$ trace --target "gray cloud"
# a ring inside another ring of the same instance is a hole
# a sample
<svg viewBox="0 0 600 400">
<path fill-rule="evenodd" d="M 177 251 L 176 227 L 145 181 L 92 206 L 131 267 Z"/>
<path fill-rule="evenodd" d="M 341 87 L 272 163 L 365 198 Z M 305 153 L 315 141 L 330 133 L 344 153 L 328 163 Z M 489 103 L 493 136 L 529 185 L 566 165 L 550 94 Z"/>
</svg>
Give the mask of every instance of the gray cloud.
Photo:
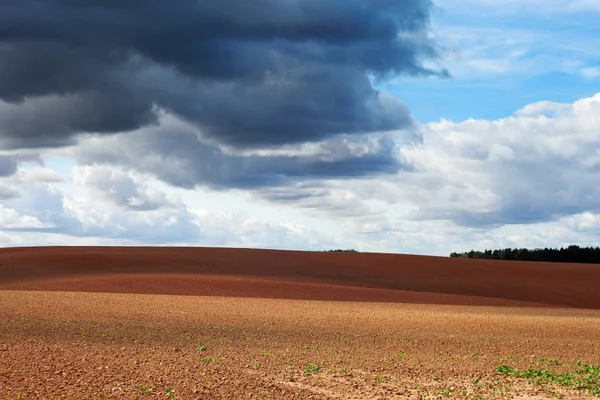
<svg viewBox="0 0 600 400">
<path fill-rule="evenodd" d="M 8 177 L 13 175 L 17 170 L 18 165 L 18 161 L 16 157 L 10 156 L 0 156 L 0 177 Z"/>
<path fill-rule="evenodd" d="M 76 167 L 73 172 L 75 182 L 83 185 L 89 188 L 96 197 L 106 200 L 122 208 L 134 211 L 148 211 L 157 210 L 163 208 L 176 208 L 176 205 L 171 202 L 164 193 L 150 188 L 142 182 L 138 181 L 127 172 L 121 169 L 113 169 L 98 167 Z"/>
<path fill-rule="evenodd" d="M 16 190 L 12 188 L 8 187 L 4 185 L 0 185 L 0 200 L 5 200 L 12 199 L 18 197 L 19 197 L 19 192 Z"/>
<path fill-rule="evenodd" d="M 381 78 L 390 75 L 447 75 L 445 71 L 434 71 L 422 66 L 422 59 L 437 57 L 437 46 L 427 35 L 431 2 L 427 0 L 392 1 L 388 0 L 262 0 L 250 2 L 223 0 L 216 2 L 189 0 L 170 1 L 152 0 L 121 2 L 113 1 L 24 0 L 0 3 L 0 146 L 11 148 L 64 146 L 73 143 L 73 136 L 81 132 L 110 133 L 133 130 L 157 121 L 156 106 L 196 123 L 204 136 L 239 148 L 269 146 L 320 140 L 335 134 L 390 130 L 410 126 L 412 122 L 409 112 L 401 102 L 383 96 L 371 87 L 369 75 Z"/>
<path fill-rule="evenodd" d="M 81 142 L 74 151 L 74 155 L 79 163 L 84 165 L 101 164 L 124 165 L 144 173 L 148 173 L 171 185 L 189 189 L 198 186 L 206 186 L 216 189 L 238 188 L 247 189 L 282 186 L 313 179 L 332 179 L 395 173 L 399 170 L 411 168 L 396 153 L 396 146 L 391 139 L 383 135 L 379 138 L 369 137 L 335 137 L 326 142 L 314 144 L 310 153 L 299 147 L 268 154 L 229 152 L 217 145 L 202 139 L 191 125 L 165 115 L 158 126 L 112 137 L 90 138 Z"/>
</svg>

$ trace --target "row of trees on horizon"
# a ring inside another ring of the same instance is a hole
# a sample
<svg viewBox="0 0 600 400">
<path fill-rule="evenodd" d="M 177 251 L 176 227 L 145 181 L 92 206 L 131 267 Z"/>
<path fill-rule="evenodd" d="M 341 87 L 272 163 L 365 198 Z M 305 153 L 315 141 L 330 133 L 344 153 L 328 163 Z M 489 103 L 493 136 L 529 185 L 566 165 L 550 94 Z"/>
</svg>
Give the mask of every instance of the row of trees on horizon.
<svg viewBox="0 0 600 400">
<path fill-rule="evenodd" d="M 502 260 L 533 261 L 555 262 L 576 263 L 600 263 L 600 247 L 581 247 L 574 245 L 563 248 L 538 248 L 534 249 L 518 248 L 514 249 L 510 248 L 495 250 L 476 251 L 472 250 L 468 252 L 459 253 L 455 252 L 451 253 L 449 257 L 458 258 L 491 259 Z"/>
<path fill-rule="evenodd" d="M 358 252 L 357 250 L 353 249 L 332 249 L 330 250 L 325 251 L 327 252 Z"/>
</svg>

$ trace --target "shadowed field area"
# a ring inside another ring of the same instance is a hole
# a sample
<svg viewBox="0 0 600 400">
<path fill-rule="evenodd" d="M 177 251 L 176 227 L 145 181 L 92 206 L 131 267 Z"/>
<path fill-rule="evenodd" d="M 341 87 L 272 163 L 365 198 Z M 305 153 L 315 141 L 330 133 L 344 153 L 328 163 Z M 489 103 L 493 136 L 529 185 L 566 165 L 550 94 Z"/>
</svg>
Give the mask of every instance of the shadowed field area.
<svg viewBox="0 0 600 400">
<path fill-rule="evenodd" d="M 79 291 L 130 293 L 203 295 L 303 299 L 473 305 L 544 306 L 600 309 L 600 266 L 593 264 L 573 264 L 510 262 L 491 260 L 476 260 L 388 254 L 305 252 L 214 248 L 67 247 L 27 248 L 4 249 L 0 251 L 0 289 Z"/>
</svg>

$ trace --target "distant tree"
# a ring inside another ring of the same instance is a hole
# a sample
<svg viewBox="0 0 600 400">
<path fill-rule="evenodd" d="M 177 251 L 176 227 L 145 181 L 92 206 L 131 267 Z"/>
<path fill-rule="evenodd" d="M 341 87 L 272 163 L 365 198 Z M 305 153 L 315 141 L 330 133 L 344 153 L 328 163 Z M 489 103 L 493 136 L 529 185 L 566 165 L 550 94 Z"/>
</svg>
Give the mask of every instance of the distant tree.
<svg viewBox="0 0 600 400">
<path fill-rule="evenodd" d="M 462 253 L 452 252 L 449 257 L 458 258 L 491 259 L 506 260 L 533 261 L 557 262 L 580 263 L 600 263 L 600 247 L 587 247 L 583 248 L 575 245 L 571 245 L 566 248 L 562 247 L 558 249 L 543 248 L 529 249 L 524 248 L 518 249 L 509 248 L 492 250 L 478 251 L 472 250 Z"/>
</svg>

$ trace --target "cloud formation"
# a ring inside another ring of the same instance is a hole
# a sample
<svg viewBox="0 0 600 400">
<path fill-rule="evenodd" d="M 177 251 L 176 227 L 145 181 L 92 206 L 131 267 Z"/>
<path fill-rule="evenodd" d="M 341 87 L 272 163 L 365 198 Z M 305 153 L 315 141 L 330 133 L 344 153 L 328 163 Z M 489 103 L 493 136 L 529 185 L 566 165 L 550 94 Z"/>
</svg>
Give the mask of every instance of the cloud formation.
<svg viewBox="0 0 600 400">
<path fill-rule="evenodd" d="M 339 247 L 339 243 L 318 232 L 296 224 L 270 221 L 253 217 L 240 210 L 221 212 L 209 212 L 201 208 L 193 210 L 182 201 L 150 185 L 138 174 L 118 168 L 103 166 L 76 167 L 73 172 L 73 184 L 78 191 L 67 190 L 56 184 L 39 184 L 26 186 L 19 199 L 6 199 L 0 206 L 0 245 L 47 244 L 113 244 L 189 245 L 280 248 L 285 249 L 314 249 Z"/>
<path fill-rule="evenodd" d="M 0 178 L 7 177 L 11 176 L 16 173 L 18 165 L 17 157 L 6 155 L 0 155 Z"/>
<path fill-rule="evenodd" d="M 269 146 L 322 140 L 332 135 L 400 129 L 412 125 L 410 113 L 402 103 L 373 89 L 369 79 L 393 75 L 448 75 L 445 71 L 424 67 L 422 61 L 437 57 L 439 49 L 428 35 L 430 0 L 424 0 L 310 0 L 210 1 L 182 0 L 166 2 L 159 0 L 120 2 L 95 0 L 81 3 L 64 0 L 24 0 L 0 3 L 0 146 L 7 148 L 55 147 L 71 144 L 77 133 L 111 133 L 129 131 L 157 122 L 157 108 L 173 113 L 195 124 L 205 137 L 239 148 Z"/>
<path fill-rule="evenodd" d="M 72 173 L 74 183 L 87 187 L 95 196 L 110 202 L 119 207 L 134 211 L 151 211 L 163 208 L 176 208 L 177 204 L 169 199 L 166 194 L 149 186 L 139 178 L 129 173 L 123 169 L 112 169 L 100 167 L 83 166 L 74 168 Z"/>
<path fill-rule="evenodd" d="M 130 133 L 108 137 L 90 137 L 83 139 L 73 152 L 78 162 L 83 165 L 104 164 L 121 165 L 152 175 L 171 185 L 189 189 L 200 186 L 216 189 L 258 189 L 268 187 L 289 186 L 301 181 L 320 179 L 334 179 L 392 174 L 411 167 L 397 155 L 396 145 L 391 135 L 351 136 L 337 136 L 326 141 L 303 146 L 290 146 L 273 151 L 242 152 L 222 147 L 203 139 L 193 125 L 164 113 L 156 126 L 143 128 Z M 419 140 L 418 136 L 409 133 L 407 140 Z"/>
<path fill-rule="evenodd" d="M 217 189 L 233 188 L 253 191 L 253 196 L 274 204 L 287 204 L 322 216 L 385 219 L 376 223 L 385 226 L 393 218 L 424 221 L 447 220 L 464 227 L 484 228 L 555 221 L 561 218 L 587 212 L 599 213 L 600 188 L 597 183 L 600 172 L 600 154 L 598 150 L 600 123 L 600 94 L 568 104 L 543 101 L 529 104 L 508 117 L 496 120 L 471 119 L 459 122 L 445 120 L 420 126 L 421 138 L 405 145 L 384 135 L 378 138 L 372 135 L 361 139 L 338 137 L 310 146 L 290 146 L 270 152 L 231 152 L 203 141 L 190 125 L 171 117 L 164 118 L 161 126 L 110 138 L 91 138 L 84 140 L 73 153 L 81 165 L 108 164 L 124 166 L 155 177 L 174 186 L 189 189 L 201 186 Z M 158 149 L 166 150 L 163 155 L 157 155 Z"/>
<path fill-rule="evenodd" d="M 415 166 L 416 173 L 400 175 L 405 180 L 398 185 L 405 188 L 403 197 L 420 207 L 411 217 L 424 220 L 448 219 L 464 226 L 481 226 L 512 224 L 524 224 L 551 221 L 585 212 L 600 213 L 600 187 L 597 183 L 600 175 L 600 137 L 600 93 L 592 97 L 581 99 L 569 105 L 544 101 L 530 104 L 509 117 L 493 121 L 471 119 L 456 123 L 446 120 L 424 126 L 422 146 L 400 148 L 400 153 Z"/>
</svg>

